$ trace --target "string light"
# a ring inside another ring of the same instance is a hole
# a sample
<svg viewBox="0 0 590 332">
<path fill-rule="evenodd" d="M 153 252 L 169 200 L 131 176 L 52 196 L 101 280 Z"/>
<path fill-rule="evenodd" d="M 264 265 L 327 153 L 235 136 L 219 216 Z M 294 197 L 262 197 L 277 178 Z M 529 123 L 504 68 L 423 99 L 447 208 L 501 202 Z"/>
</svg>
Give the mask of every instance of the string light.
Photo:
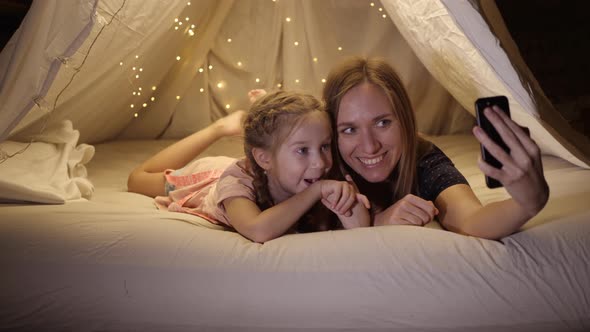
<svg viewBox="0 0 590 332">
<path fill-rule="evenodd" d="M 240 68 L 242 66 L 242 62 L 240 61 L 238 61 L 237 64 Z"/>
<path fill-rule="evenodd" d="M 315 57 L 312 59 L 314 60 L 312 61 L 317 63 L 318 62 L 318 58 L 316 57 Z"/>
<path fill-rule="evenodd" d="M 228 43 L 231 43 L 232 41 L 231 37 L 230 39 L 229 37 L 227 40 Z"/>
<path fill-rule="evenodd" d="M 230 109 L 230 104 L 226 104 L 225 107 L 226 109 Z"/>
<path fill-rule="evenodd" d="M 152 90 L 154 91 L 158 88 L 156 86 L 152 86 Z"/>
<path fill-rule="evenodd" d="M 183 24 L 182 21 L 179 21 L 178 24 L 180 26 Z"/>
<path fill-rule="evenodd" d="M 213 68 L 212 64 L 211 66 L 210 64 L 208 67 L 209 70 L 212 70 Z"/>
<path fill-rule="evenodd" d="M 181 59 L 180 55 L 179 57 L 178 55 L 176 58 L 177 61 L 180 61 Z"/>
<path fill-rule="evenodd" d="M 295 83 L 299 84 L 297 83 L 299 83 L 299 79 L 295 79 Z"/>
<path fill-rule="evenodd" d="M 180 21 L 179 20 L 178 18 L 174 18 L 176 19 L 174 20 L 176 23 Z"/>
<path fill-rule="evenodd" d="M 201 73 L 204 71 L 202 67 L 200 68 L 198 68 L 198 72 Z"/>
<path fill-rule="evenodd" d="M 188 21 L 189 21 L 189 17 L 186 17 L 185 20 Z"/>
<path fill-rule="evenodd" d="M 338 51 L 342 51 L 342 47 L 338 47 Z"/>
<path fill-rule="evenodd" d="M 326 83 L 326 79 L 324 77 L 321 81 L 322 83 Z"/>
<path fill-rule="evenodd" d="M 261 81 L 259 80 L 261 79 L 257 78 L 254 80 L 258 83 Z"/>
<path fill-rule="evenodd" d="M 139 78 L 139 74 L 135 75 L 135 78 L 138 79 Z"/>
<path fill-rule="evenodd" d="M 195 29 L 196 27 L 193 23 L 191 26 L 191 29 Z"/>
<path fill-rule="evenodd" d="M 141 91 L 142 91 L 142 87 L 139 87 L 138 90 Z"/>
<path fill-rule="evenodd" d="M 191 2 L 187 2 L 187 6 L 190 6 L 191 4 Z"/>
<path fill-rule="evenodd" d="M 375 5 L 372 1 L 370 4 L 371 7 L 374 7 Z"/>
<path fill-rule="evenodd" d="M 119 65 L 122 66 L 123 66 L 123 62 L 120 62 Z"/>
<path fill-rule="evenodd" d="M 138 59 L 139 57 L 139 55 L 135 55 L 135 58 Z"/>
<path fill-rule="evenodd" d="M 132 67 L 132 70 L 135 71 L 136 71 L 136 67 Z"/>
<path fill-rule="evenodd" d="M 286 22 L 291 22 L 291 18 L 290 17 L 286 17 L 285 21 L 286 19 Z"/>
<path fill-rule="evenodd" d="M 134 108 L 134 104 L 130 104 L 130 108 Z"/>
<path fill-rule="evenodd" d="M 143 68 L 139 68 L 139 71 L 142 72 L 143 70 Z"/>
<path fill-rule="evenodd" d="M 137 118 L 138 117 L 138 113 L 134 113 L 134 117 Z"/>
<path fill-rule="evenodd" d="M 133 93 L 132 93 L 134 96 L 137 95 L 137 92 L 133 91 Z"/>
<path fill-rule="evenodd" d="M 201 93 L 204 92 L 204 88 L 200 88 L 199 90 Z"/>
<path fill-rule="evenodd" d="M 188 33 L 190 36 L 194 36 L 195 34 L 193 30 L 191 28 L 190 30 L 189 28 Z"/>
<path fill-rule="evenodd" d="M 180 28 L 177 26 L 175 26 L 175 30 L 178 30 Z"/>
<path fill-rule="evenodd" d="M 281 82 L 280 84 L 279 82 L 277 85 L 278 88 L 281 88 L 282 86 Z"/>
<path fill-rule="evenodd" d="M 296 46 L 300 45 L 299 44 L 298 41 L 295 41 L 294 44 Z"/>
<path fill-rule="evenodd" d="M 178 101 L 180 98 L 180 96 L 177 95 L 176 98 Z"/>
<path fill-rule="evenodd" d="M 378 8 L 378 11 L 382 12 L 383 10 L 383 8 Z"/>
<path fill-rule="evenodd" d="M 387 17 L 386 14 L 383 14 L 382 17 L 385 18 Z"/>
<path fill-rule="evenodd" d="M 152 96 L 150 99 L 151 101 L 155 101 L 155 97 Z"/>
<path fill-rule="evenodd" d="M 222 81 L 221 81 L 217 83 L 217 87 L 221 89 L 225 86 L 224 82 Z"/>
</svg>

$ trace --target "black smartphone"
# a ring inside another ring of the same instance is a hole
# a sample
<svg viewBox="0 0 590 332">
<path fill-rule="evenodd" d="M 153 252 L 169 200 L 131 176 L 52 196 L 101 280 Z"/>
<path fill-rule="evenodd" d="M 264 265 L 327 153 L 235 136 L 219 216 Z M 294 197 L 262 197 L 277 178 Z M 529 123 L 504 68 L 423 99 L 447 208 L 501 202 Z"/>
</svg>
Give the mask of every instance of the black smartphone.
<svg viewBox="0 0 590 332">
<path fill-rule="evenodd" d="M 475 106 L 477 125 L 483 129 L 486 133 L 494 142 L 509 154 L 510 150 L 492 124 L 485 116 L 483 112 L 485 108 L 494 106 L 495 105 L 501 109 L 510 118 L 510 113 L 508 99 L 504 96 L 495 96 L 476 99 Z M 480 144 L 481 148 L 482 159 L 493 167 L 500 168 L 502 167 L 502 163 L 489 153 L 489 151 Z M 502 187 L 502 184 L 497 180 L 488 176 L 485 177 L 487 188 L 495 188 Z"/>
</svg>

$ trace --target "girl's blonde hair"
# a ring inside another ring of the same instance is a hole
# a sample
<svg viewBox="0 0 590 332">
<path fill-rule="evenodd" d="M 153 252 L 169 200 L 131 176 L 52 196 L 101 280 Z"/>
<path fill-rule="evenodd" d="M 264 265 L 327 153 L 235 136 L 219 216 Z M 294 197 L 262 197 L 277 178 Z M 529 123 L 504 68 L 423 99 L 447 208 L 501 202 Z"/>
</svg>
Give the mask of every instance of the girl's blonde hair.
<svg viewBox="0 0 590 332">
<path fill-rule="evenodd" d="M 430 147 L 430 143 L 418 137 L 414 112 L 409 98 L 401 80 L 393 68 L 385 60 L 378 58 L 367 59 L 359 57 L 353 57 L 342 63 L 331 71 L 323 90 L 323 99 L 326 104 L 326 109 L 330 115 L 334 130 L 336 126 L 340 104 L 344 95 L 353 88 L 365 82 L 372 84 L 380 88 L 387 97 L 391 105 L 391 109 L 394 116 L 399 122 L 401 131 L 402 151 L 400 159 L 390 177 L 392 184 L 391 190 L 393 202 L 417 190 L 417 157 Z M 336 162 L 340 162 L 340 158 L 335 158 Z M 333 137 L 338 137 L 336 131 Z M 351 168 L 349 172 L 355 172 Z"/>
<path fill-rule="evenodd" d="M 324 111 L 322 104 L 318 99 L 310 95 L 301 93 L 281 91 L 276 91 L 263 96 L 253 103 L 244 122 L 244 147 L 248 169 L 251 173 L 256 194 L 256 202 L 260 209 L 264 210 L 274 205 L 273 201 L 268 188 L 268 180 L 264 170 L 257 163 L 252 153 L 252 148 L 260 148 L 274 153 L 289 135 L 294 127 L 296 128 L 305 115 L 315 111 Z"/>
</svg>

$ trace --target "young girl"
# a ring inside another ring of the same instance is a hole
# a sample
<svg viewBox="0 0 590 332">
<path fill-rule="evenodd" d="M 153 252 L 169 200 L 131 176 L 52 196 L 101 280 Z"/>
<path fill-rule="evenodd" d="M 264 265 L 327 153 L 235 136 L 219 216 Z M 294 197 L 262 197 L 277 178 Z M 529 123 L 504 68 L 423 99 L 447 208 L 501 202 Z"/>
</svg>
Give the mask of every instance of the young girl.
<svg viewBox="0 0 590 332">
<path fill-rule="evenodd" d="M 217 121 L 208 127 L 170 146 L 143 163 L 130 174 L 128 181 L 129 191 L 156 197 L 156 203 L 160 208 L 198 215 L 214 223 L 222 223 L 233 228 L 253 241 L 262 243 L 280 236 L 293 228 L 300 219 L 319 201 L 338 216 L 344 228 L 369 226 L 369 215 L 364 204 L 368 204 L 365 197 L 357 193 L 354 186 L 347 182 L 323 179 L 332 166 L 331 144 L 332 132 L 329 117 L 318 100 L 314 96 L 278 91 L 264 96 L 254 102 L 243 124 L 245 158 L 238 160 L 226 157 L 210 157 L 199 159 L 177 171 L 211 144 L 221 137 L 241 134 L 244 111 L 238 111 Z M 249 93 L 252 100 L 265 92 L 260 90 L 254 90 Z"/>
</svg>

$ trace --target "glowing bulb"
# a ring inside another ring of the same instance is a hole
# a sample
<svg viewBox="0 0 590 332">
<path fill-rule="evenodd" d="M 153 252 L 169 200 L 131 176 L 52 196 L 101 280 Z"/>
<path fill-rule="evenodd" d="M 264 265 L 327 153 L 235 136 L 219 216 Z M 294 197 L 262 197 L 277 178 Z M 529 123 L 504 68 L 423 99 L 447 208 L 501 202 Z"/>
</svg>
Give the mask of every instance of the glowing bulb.
<svg viewBox="0 0 590 332">
<path fill-rule="evenodd" d="M 122 66 L 123 66 L 123 62 L 120 62 L 119 65 Z"/>
<path fill-rule="evenodd" d="M 299 79 L 297 79 L 296 78 L 295 83 L 299 83 Z"/>
<path fill-rule="evenodd" d="M 240 60 L 239 62 L 238 60 L 237 65 L 241 67 L 242 66 L 242 62 Z"/>
<path fill-rule="evenodd" d="M 144 108 L 147 107 L 147 103 L 143 103 L 142 105 Z"/>
<path fill-rule="evenodd" d="M 199 90 L 201 93 L 204 92 L 204 88 L 200 88 Z"/>
<path fill-rule="evenodd" d="M 380 12 L 384 10 L 381 8 L 378 9 Z"/>
<path fill-rule="evenodd" d="M 176 17 L 174 21 L 176 22 L 179 22 L 179 19 L 177 18 Z"/>
<path fill-rule="evenodd" d="M 132 70 L 135 71 L 136 71 L 136 67 L 132 67 Z"/>
<path fill-rule="evenodd" d="M 141 96 L 141 92 L 138 92 L 137 95 L 140 96 Z"/>
<path fill-rule="evenodd" d="M 130 104 L 130 108 L 134 108 L 134 104 Z"/>
<path fill-rule="evenodd" d="M 259 80 L 261 79 L 257 78 L 254 80 L 258 83 L 261 81 Z"/>
<path fill-rule="evenodd" d="M 224 87 L 224 83 L 222 82 L 218 82 L 217 85 L 218 89 L 219 87 L 220 89 Z"/>
<path fill-rule="evenodd" d="M 196 26 L 193 24 L 191 26 L 192 29 L 195 29 Z"/>
<path fill-rule="evenodd" d="M 183 24 L 182 21 L 179 21 L 178 24 L 180 26 Z"/>
<path fill-rule="evenodd" d="M 191 2 L 187 2 L 187 6 L 190 6 L 191 4 Z"/>
<path fill-rule="evenodd" d="M 342 47 L 338 47 L 338 51 L 342 51 Z"/>
<path fill-rule="evenodd" d="M 318 62 L 318 58 L 316 57 L 314 57 L 313 60 L 313 62 Z"/>
<path fill-rule="evenodd" d="M 290 16 L 289 18 L 288 16 L 285 20 L 287 21 L 285 22 L 290 22 L 291 20 Z"/>
<path fill-rule="evenodd" d="M 138 73 L 135 77 L 137 80 L 139 77 Z"/>
<path fill-rule="evenodd" d="M 138 117 L 138 113 L 134 113 L 134 117 L 137 118 Z"/>
<path fill-rule="evenodd" d="M 296 40 L 294 43 L 295 46 L 298 46 L 299 44 Z"/>
<path fill-rule="evenodd" d="M 158 88 L 156 86 L 152 86 L 152 90 L 154 91 Z"/>
<path fill-rule="evenodd" d="M 226 104 L 225 107 L 226 109 L 230 109 L 230 104 Z"/>
<path fill-rule="evenodd" d="M 211 65 L 208 66 L 209 70 L 212 70 L 213 66 Z"/>
<path fill-rule="evenodd" d="M 202 67 L 198 69 L 198 72 L 201 73 L 204 71 Z"/>
<path fill-rule="evenodd" d="M 194 36 L 195 33 L 194 32 L 191 28 L 190 30 L 189 28 L 188 33 L 190 36 Z"/>
<path fill-rule="evenodd" d="M 178 101 L 180 98 L 180 96 L 177 95 L 176 98 Z"/>
<path fill-rule="evenodd" d="M 140 91 L 142 91 L 142 88 L 140 87 L 137 89 Z"/>
<path fill-rule="evenodd" d="M 386 18 L 386 14 L 383 14 L 382 17 L 385 18 Z"/>
<path fill-rule="evenodd" d="M 179 57 L 178 55 L 176 58 L 177 61 L 180 61 L 181 59 L 180 55 Z"/>
<path fill-rule="evenodd" d="M 227 40 L 228 43 L 231 43 L 232 41 L 231 37 L 230 39 L 229 37 Z"/>
<path fill-rule="evenodd" d="M 370 4 L 371 7 L 374 7 L 375 5 L 372 1 Z"/>
<path fill-rule="evenodd" d="M 277 85 L 278 88 L 281 88 L 282 86 L 281 82 L 280 84 L 279 82 Z"/>
<path fill-rule="evenodd" d="M 177 26 L 176 25 L 175 30 L 178 30 L 180 28 Z"/>
<path fill-rule="evenodd" d="M 139 55 L 136 55 L 135 58 L 138 59 L 139 57 Z"/>
<path fill-rule="evenodd" d="M 143 70 L 143 68 L 139 68 L 139 71 L 142 72 Z"/>
<path fill-rule="evenodd" d="M 326 83 L 326 79 L 322 79 L 321 81 L 322 83 Z"/>
<path fill-rule="evenodd" d="M 155 101 L 155 97 L 152 96 L 150 99 L 151 101 Z"/>
<path fill-rule="evenodd" d="M 134 96 L 138 93 L 134 91 L 133 94 Z"/>
<path fill-rule="evenodd" d="M 185 20 L 188 21 L 189 21 L 189 17 L 186 17 Z"/>
</svg>

